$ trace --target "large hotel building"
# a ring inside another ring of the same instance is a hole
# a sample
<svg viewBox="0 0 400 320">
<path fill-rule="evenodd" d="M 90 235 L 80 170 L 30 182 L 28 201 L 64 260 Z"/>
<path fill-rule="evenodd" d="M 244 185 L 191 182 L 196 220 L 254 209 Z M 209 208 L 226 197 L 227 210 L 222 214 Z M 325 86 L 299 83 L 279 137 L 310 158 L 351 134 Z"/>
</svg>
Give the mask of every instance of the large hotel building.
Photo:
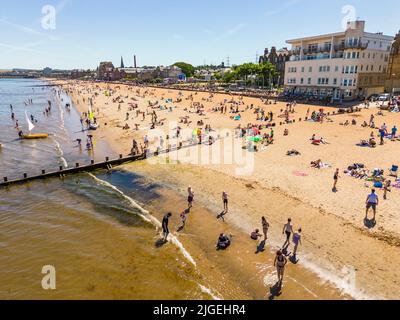
<svg viewBox="0 0 400 320">
<path fill-rule="evenodd" d="M 364 31 L 365 27 L 365 21 L 349 22 L 345 31 L 341 32 L 297 39 L 287 41 L 292 47 L 290 61 L 286 62 L 285 71 L 285 87 L 287 91 L 295 94 L 323 99 L 340 100 L 351 100 L 361 98 L 366 98 L 371 94 L 384 92 L 386 74 L 393 37 L 384 35 L 380 33 L 369 33 Z"/>
</svg>

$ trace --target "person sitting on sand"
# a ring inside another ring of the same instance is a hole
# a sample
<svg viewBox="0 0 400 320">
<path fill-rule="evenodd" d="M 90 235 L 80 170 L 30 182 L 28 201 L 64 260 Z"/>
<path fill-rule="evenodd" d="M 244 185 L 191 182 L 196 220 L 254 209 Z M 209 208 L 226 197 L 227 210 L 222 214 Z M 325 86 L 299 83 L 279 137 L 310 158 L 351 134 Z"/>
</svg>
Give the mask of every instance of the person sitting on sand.
<svg viewBox="0 0 400 320">
<path fill-rule="evenodd" d="M 288 136 L 289 134 L 289 130 L 286 128 L 284 131 L 284 136 Z"/>
<path fill-rule="evenodd" d="M 231 241 L 230 237 L 222 233 L 221 233 L 218 239 L 217 246 L 216 244 L 217 249 L 225 249 L 230 245 Z"/>
<path fill-rule="evenodd" d="M 311 167 L 318 168 L 318 169 L 322 168 L 323 164 L 322 160 L 321 159 L 317 159 L 319 160 L 313 161 L 311 163 Z"/>
<path fill-rule="evenodd" d="M 256 230 L 252 232 L 250 236 L 252 240 L 259 240 L 257 239 L 262 237 L 263 236 L 259 233 L 259 229 L 256 229 Z"/>
<path fill-rule="evenodd" d="M 376 142 L 374 138 L 375 137 L 371 137 L 369 140 L 369 145 L 371 148 L 375 148 L 376 146 Z"/>
</svg>

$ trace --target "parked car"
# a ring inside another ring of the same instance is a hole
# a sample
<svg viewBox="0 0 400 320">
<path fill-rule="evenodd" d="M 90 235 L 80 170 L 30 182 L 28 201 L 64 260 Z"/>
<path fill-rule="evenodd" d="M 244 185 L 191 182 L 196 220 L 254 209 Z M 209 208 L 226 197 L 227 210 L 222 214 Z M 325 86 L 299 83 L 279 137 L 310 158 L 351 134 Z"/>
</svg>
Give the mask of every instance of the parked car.
<svg viewBox="0 0 400 320">
<path fill-rule="evenodd" d="M 390 98 L 390 94 L 381 94 L 383 95 L 379 95 L 378 100 L 379 101 L 383 101 L 381 102 L 385 101 L 388 101 Z"/>
</svg>

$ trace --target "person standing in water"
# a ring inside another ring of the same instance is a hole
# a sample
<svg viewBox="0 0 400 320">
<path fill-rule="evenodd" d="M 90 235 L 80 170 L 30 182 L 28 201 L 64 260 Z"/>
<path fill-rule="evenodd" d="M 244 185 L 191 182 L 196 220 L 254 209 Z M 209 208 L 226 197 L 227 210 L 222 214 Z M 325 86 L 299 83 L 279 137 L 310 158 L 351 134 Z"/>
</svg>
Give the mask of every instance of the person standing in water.
<svg viewBox="0 0 400 320">
<path fill-rule="evenodd" d="M 222 197 L 224 209 L 224 212 L 227 213 L 228 213 L 228 194 L 224 191 L 223 190 Z"/>
<path fill-rule="evenodd" d="M 286 234 L 286 240 L 283 246 L 283 248 L 284 248 L 290 244 L 290 237 L 293 232 L 293 228 L 291 224 L 291 220 L 289 217 L 287 224 L 285 224 L 283 230 L 282 234 Z"/>
<path fill-rule="evenodd" d="M 191 186 L 189 186 L 188 189 L 188 207 L 189 209 L 193 207 L 194 194 L 193 190 Z"/>
<path fill-rule="evenodd" d="M 262 225 L 264 236 L 264 237 L 265 242 L 268 238 L 268 230 L 270 226 L 265 217 L 262 217 Z"/>
<path fill-rule="evenodd" d="M 293 238 L 294 248 L 293 255 L 296 259 L 296 256 L 299 244 L 301 244 L 301 235 L 302 229 L 299 229 L 298 231 L 294 233 Z"/>
<path fill-rule="evenodd" d="M 286 264 L 287 264 L 287 260 L 285 256 L 283 255 L 282 251 L 279 250 L 276 255 L 274 262 L 274 266 L 276 267 L 277 271 L 278 280 L 279 286 L 282 286 L 283 282 L 284 273 Z"/>
<path fill-rule="evenodd" d="M 170 232 L 169 231 L 169 226 L 168 228 L 169 222 L 169 220 L 172 215 L 172 213 L 168 212 L 163 218 L 162 222 L 162 226 L 164 237 L 163 241 L 166 242 L 167 242 L 167 239 Z"/>
</svg>

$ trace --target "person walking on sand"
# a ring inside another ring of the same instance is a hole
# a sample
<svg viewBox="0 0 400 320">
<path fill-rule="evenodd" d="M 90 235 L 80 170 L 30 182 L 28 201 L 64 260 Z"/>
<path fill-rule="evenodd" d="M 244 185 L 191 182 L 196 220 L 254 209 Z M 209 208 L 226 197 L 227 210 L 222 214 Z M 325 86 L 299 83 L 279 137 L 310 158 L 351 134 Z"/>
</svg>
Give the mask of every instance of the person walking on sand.
<svg viewBox="0 0 400 320">
<path fill-rule="evenodd" d="M 299 229 L 298 231 L 294 233 L 293 238 L 294 247 L 293 256 L 294 257 L 296 258 L 298 247 L 300 243 L 301 245 L 301 235 L 302 229 Z"/>
<path fill-rule="evenodd" d="M 265 217 L 262 217 L 262 225 L 264 237 L 265 242 L 268 238 L 268 231 L 270 226 Z"/>
<path fill-rule="evenodd" d="M 227 213 L 228 213 L 228 194 L 224 191 L 223 190 L 222 197 L 224 209 L 224 212 Z"/>
<path fill-rule="evenodd" d="M 337 190 L 337 184 L 339 177 L 340 179 L 339 173 L 339 169 L 337 168 L 334 174 L 333 180 L 334 178 L 334 184 L 332 190 L 334 192 L 338 191 Z"/>
<path fill-rule="evenodd" d="M 183 211 L 180 215 L 181 220 L 182 224 L 179 228 L 178 230 L 180 231 L 183 230 L 186 225 L 187 217 L 186 211 Z"/>
<path fill-rule="evenodd" d="M 383 187 L 384 192 L 383 197 L 384 200 L 387 200 L 387 192 L 391 192 L 391 188 L 390 190 L 391 184 L 391 180 L 386 180 Z"/>
<path fill-rule="evenodd" d="M 276 255 L 274 262 L 274 266 L 276 267 L 277 271 L 278 280 L 279 286 L 282 286 L 283 282 L 284 273 L 286 264 L 287 264 L 287 260 L 285 256 L 283 255 L 282 251 L 279 250 Z"/>
<path fill-rule="evenodd" d="M 162 222 L 162 226 L 164 237 L 163 241 L 166 242 L 167 242 L 167 239 L 170 232 L 169 231 L 168 224 L 169 226 L 169 220 L 172 215 L 172 213 L 168 212 L 163 218 Z"/>
<path fill-rule="evenodd" d="M 189 186 L 188 189 L 188 207 L 189 209 L 193 207 L 194 194 L 193 190 L 191 186 Z"/>
<path fill-rule="evenodd" d="M 368 213 L 370 208 L 374 209 L 373 210 L 374 216 L 373 221 L 376 221 L 376 208 L 379 203 L 379 201 L 378 197 L 375 192 L 375 189 L 372 189 L 372 191 L 370 195 L 368 195 L 366 202 L 366 215 L 365 219 L 368 220 Z"/>
<path fill-rule="evenodd" d="M 287 245 L 288 247 L 290 243 L 290 239 L 292 232 L 293 234 L 293 228 L 291 224 L 291 220 L 292 221 L 289 217 L 287 224 L 284 225 L 282 234 L 286 234 L 286 240 L 283 246 L 283 248 L 286 248 Z"/>
</svg>

